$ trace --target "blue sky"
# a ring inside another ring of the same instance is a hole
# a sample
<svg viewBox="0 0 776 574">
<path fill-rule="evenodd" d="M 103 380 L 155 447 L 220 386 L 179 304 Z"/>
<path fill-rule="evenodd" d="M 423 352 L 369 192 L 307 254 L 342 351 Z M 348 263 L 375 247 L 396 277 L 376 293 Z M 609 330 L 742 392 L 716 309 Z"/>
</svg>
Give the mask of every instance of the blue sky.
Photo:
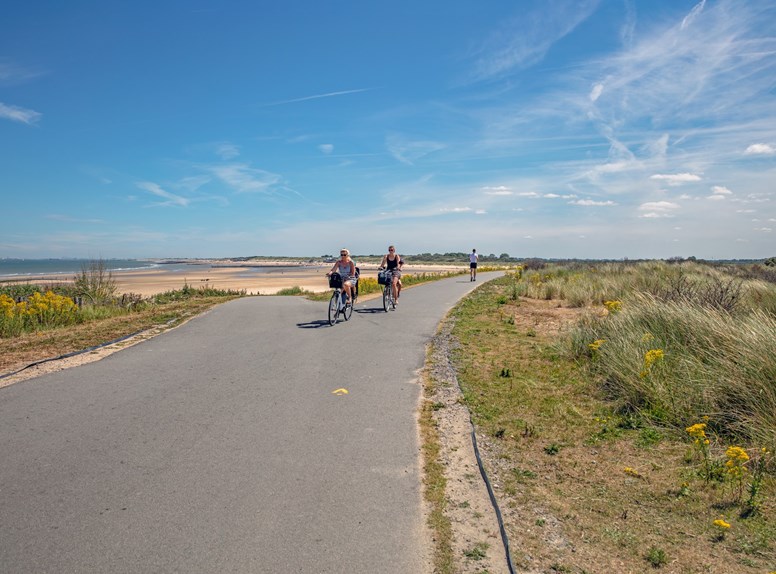
<svg viewBox="0 0 776 574">
<path fill-rule="evenodd" d="M 363 1 L 78 1 L 38 1 L 4 5 L 0 30 L 0 257 L 220 257 L 258 255 L 316 256 L 346 247 L 359 254 L 380 253 L 392 242 L 404 253 L 470 251 L 526 257 L 595 258 L 762 258 L 776 256 L 776 0 L 711 0 Z"/>
</svg>

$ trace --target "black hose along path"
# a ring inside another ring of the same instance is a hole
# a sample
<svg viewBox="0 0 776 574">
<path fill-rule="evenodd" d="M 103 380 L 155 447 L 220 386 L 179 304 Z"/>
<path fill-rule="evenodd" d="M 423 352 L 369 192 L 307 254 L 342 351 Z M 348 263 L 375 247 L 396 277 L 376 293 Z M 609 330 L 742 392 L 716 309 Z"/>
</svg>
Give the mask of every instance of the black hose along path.
<svg viewBox="0 0 776 574">
<path fill-rule="evenodd" d="M 501 512 L 490 480 L 481 457 L 476 436 L 476 428 L 469 410 L 469 421 L 471 429 L 471 439 L 480 474 L 486 486 L 490 501 L 496 516 L 503 545 L 507 564 L 510 574 L 516 573 L 511 557 L 508 537 Z M 442 353 L 446 364 L 446 373 L 449 378 L 448 383 L 454 384 L 461 396 L 463 395 L 455 369 L 450 358 L 449 348 Z M 452 337 L 451 332 L 454 319 L 449 315 L 445 320 L 442 327 L 435 337 L 434 346 L 440 340 L 448 341 L 443 346 L 448 347 L 449 342 Z"/>
<path fill-rule="evenodd" d="M 470 416 L 471 432 L 471 436 L 474 450 L 481 476 L 486 485 L 490 500 L 496 515 L 503 544 L 506 556 L 507 565 L 511 574 L 515 574 L 515 570 L 511 560 L 511 556 L 508 538 L 500 509 L 497 502 L 491 483 L 484 467 L 479 450 L 476 437 L 476 430 L 473 422 Z"/>
</svg>

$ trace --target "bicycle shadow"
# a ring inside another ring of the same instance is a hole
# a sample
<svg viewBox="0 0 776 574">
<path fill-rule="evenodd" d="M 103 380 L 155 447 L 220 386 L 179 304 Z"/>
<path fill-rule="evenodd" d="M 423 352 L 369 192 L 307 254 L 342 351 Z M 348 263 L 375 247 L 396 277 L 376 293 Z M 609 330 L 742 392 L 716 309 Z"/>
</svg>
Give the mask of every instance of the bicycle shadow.
<svg viewBox="0 0 776 574">
<path fill-rule="evenodd" d="M 328 320 L 315 320 L 317 321 L 312 321 L 304 323 L 297 323 L 296 326 L 303 329 L 313 329 L 322 327 L 329 326 Z"/>
<path fill-rule="evenodd" d="M 383 307 L 370 307 L 372 308 L 367 308 L 355 309 L 354 307 L 354 313 L 365 314 L 370 314 L 385 313 Z"/>
</svg>

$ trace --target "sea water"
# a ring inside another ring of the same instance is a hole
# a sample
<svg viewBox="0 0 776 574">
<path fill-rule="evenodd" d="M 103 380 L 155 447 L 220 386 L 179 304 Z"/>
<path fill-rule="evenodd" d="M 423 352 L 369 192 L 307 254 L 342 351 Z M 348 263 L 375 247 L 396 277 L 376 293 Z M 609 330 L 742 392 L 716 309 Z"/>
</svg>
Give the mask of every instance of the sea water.
<svg viewBox="0 0 776 574">
<path fill-rule="evenodd" d="M 22 259 L 0 258 L 0 277 L 37 276 L 60 275 L 75 275 L 80 273 L 84 268 L 88 269 L 96 261 L 84 259 Z M 98 262 L 104 265 L 106 270 L 115 271 L 143 269 L 157 267 L 157 263 L 148 260 L 128 259 L 105 259 Z"/>
</svg>

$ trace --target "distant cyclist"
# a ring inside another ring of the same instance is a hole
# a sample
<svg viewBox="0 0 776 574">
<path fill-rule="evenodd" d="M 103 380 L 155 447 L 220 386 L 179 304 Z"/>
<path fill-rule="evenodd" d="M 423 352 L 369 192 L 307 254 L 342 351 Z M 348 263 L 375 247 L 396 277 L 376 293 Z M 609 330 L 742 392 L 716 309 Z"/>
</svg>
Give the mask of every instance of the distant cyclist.
<svg viewBox="0 0 776 574">
<path fill-rule="evenodd" d="M 476 249 L 473 249 L 471 254 L 469 255 L 470 263 L 470 281 L 476 281 L 477 268 L 478 260 L 478 254 L 476 253 Z"/>
<path fill-rule="evenodd" d="M 382 269 L 386 269 L 391 276 L 391 281 L 393 297 L 395 303 L 398 303 L 398 301 L 401 289 L 401 269 L 403 262 L 399 254 L 395 253 L 395 248 L 392 244 L 388 250 L 388 254 L 384 255 L 379 268 Z"/>
<path fill-rule="evenodd" d="M 353 291 L 356 279 L 356 267 L 354 261 L 352 260 L 348 249 L 343 248 L 340 252 L 340 259 L 336 261 L 330 272 L 326 273 L 327 277 L 336 272 L 340 274 L 342 281 L 343 291 L 346 293 L 347 301 L 352 303 L 353 295 Z"/>
</svg>

